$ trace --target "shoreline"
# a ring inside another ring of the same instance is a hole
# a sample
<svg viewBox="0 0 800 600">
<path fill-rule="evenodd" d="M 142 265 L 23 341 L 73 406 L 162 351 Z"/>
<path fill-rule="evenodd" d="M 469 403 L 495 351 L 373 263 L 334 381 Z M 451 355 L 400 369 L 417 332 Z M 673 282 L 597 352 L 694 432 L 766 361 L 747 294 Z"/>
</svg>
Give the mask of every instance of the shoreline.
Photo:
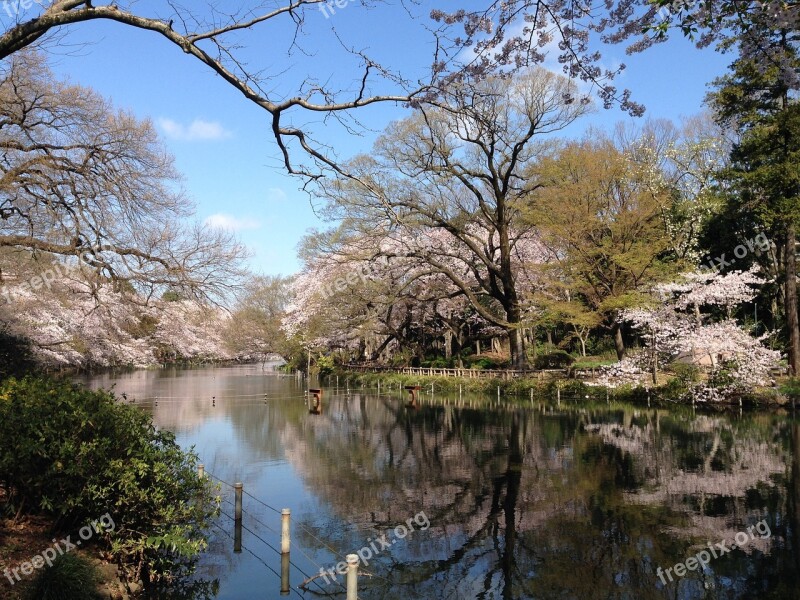
<svg viewBox="0 0 800 600">
<path fill-rule="evenodd" d="M 552 378 L 548 381 L 520 377 L 509 380 L 486 378 L 448 377 L 394 373 L 367 373 L 338 369 L 319 379 L 330 387 L 331 378 L 337 377 L 362 384 L 379 384 L 397 389 L 409 385 L 420 385 L 424 391 L 433 385 L 434 391 L 449 392 L 467 391 L 488 394 L 499 393 L 501 397 L 525 400 L 533 399 L 548 402 L 557 402 L 558 398 L 583 401 L 587 404 L 597 402 L 621 402 L 648 407 L 691 407 L 715 410 L 734 410 L 738 409 L 757 410 L 793 410 L 800 405 L 800 398 L 788 396 L 773 388 L 752 391 L 734 396 L 724 401 L 712 402 L 693 402 L 687 399 L 667 397 L 667 383 L 650 388 L 629 385 L 613 388 L 596 385 L 589 385 L 581 379 Z"/>
</svg>

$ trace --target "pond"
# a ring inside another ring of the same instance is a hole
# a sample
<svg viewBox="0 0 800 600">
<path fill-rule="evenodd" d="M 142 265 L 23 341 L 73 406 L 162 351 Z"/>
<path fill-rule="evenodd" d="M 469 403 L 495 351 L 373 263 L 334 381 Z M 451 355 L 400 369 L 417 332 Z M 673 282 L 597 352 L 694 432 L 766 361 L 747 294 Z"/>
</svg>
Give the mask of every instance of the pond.
<svg viewBox="0 0 800 600">
<path fill-rule="evenodd" d="M 344 596 L 343 576 L 330 574 L 349 552 L 362 555 L 359 599 L 669 599 L 800 598 L 800 421 L 791 414 L 707 414 L 687 408 L 667 410 L 616 404 L 583 405 L 575 399 L 502 398 L 423 391 L 417 409 L 407 407 L 406 392 L 396 389 L 353 389 L 343 378 L 324 382 L 321 414 L 310 414 L 303 380 L 266 371 L 259 365 L 218 368 L 157 370 L 97 376 L 84 380 L 92 387 L 110 387 L 152 414 L 157 426 L 174 432 L 183 448 L 194 446 L 209 473 L 220 480 L 223 513 L 213 528 L 210 547 L 200 563 L 199 577 L 213 581 L 219 599 L 281 598 L 280 509 L 289 508 L 292 514 L 291 597 Z M 242 552 L 234 552 L 233 491 L 228 484 L 244 483 Z M 328 573 L 311 581 L 305 594 L 297 586 L 322 571 Z"/>
</svg>

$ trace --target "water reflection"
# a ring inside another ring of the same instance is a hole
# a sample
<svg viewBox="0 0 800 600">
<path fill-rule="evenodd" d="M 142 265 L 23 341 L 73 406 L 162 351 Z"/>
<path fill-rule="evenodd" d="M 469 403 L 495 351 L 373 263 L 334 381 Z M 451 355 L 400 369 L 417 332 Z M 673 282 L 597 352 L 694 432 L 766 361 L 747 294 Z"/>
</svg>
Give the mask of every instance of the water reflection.
<svg viewBox="0 0 800 600">
<path fill-rule="evenodd" d="M 443 399 L 421 393 L 416 410 L 407 408 L 407 392 L 324 388 L 324 411 L 310 415 L 303 382 L 264 374 L 259 367 L 148 372 L 92 379 L 92 385 L 116 385 L 152 413 L 158 425 L 175 431 L 183 445 L 195 445 L 209 471 L 226 481 L 241 480 L 252 495 L 273 507 L 291 507 L 293 515 L 293 585 L 327 568 L 423 511 L 431 528 L 415 531 L 375 555 L 365 568 L 373 575 L 360 581 L 360 598 L 525 598 L 628 599 L 671 598 L 798 598 L 800 556 L 800 423 L 784 415 L 725 416 L 605 405 L 584 408 L 562 402 L 559 408 L 540 402 L 503 403 L 475 397 Z M 280 556 L 266 545 L 277 545 L 279 521 L 270 509 L 253 500 L 246 504 L 244 544 L 252 553 L 233 554 L 225 521 L 203 563 L 203 574 L 220 580 L 219 598 L 279 598 Z M 666 569 L 764 519 L 772 533 L 663 585 L 655 570 Z M 343 588 L 317 581 L 329 593 Z"/>
</svg>

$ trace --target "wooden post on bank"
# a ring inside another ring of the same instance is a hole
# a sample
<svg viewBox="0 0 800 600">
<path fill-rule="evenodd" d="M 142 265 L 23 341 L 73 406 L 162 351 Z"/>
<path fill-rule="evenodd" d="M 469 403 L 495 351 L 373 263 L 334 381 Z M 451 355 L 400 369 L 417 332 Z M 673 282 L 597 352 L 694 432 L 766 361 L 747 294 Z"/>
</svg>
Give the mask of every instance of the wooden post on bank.
<svg viewBox="0 0 800 600">
<path fill-rule="evenodd" d="M 204 464 L 200 463 L 202 464 L 198 464 L 198 478 L 202 480 L 206 477 L 205 476 Z"/>
</svg>

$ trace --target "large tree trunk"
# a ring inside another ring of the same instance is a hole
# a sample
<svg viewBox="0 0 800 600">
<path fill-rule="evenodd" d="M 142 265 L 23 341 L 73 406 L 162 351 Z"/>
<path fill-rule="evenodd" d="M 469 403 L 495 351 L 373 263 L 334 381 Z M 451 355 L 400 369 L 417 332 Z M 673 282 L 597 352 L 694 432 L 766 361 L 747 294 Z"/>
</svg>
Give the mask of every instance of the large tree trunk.
<svg viewBox="0 0 800 600">
<path fill-rule="evenodd" d="M 794 376 L 798 373 L 798 366 L 800 366 L 800 326 L 798 319 L 796 257 L 795 251 L 796 237 L 794 224 L 790 223 L 786 228 L 785 245 L 785 280 L 784 284 L 785 298 L 785 309 L 787 322 L 789 345 L 788 351 L 789 373 Z"/>
<path fill-rule="evenodd" d="M 511 369 L 525 370 L 528 367 L 522 328 L 520 324 L 521 322 L 521 315 L 518 305 L 514 304 L 511 308 L 507 310 L 507 321 L 513 326 L 507 329 L 511 359 Z"/>
<path fill-rule="evenodd" d="M 622 327 L 620 323 L 615 322 L 613 329 L 615 348 L 618 360 L 622 360 L 625 356 L 626 350 L 623 339 L 622 334 Z"/>
<path fill-rule="evenodd" d="M 525 354 L 525 347 L 522 332 L 520 328 L 515 328 L 508 331 L 508 335 L 510 347 L 511 361 L 511 368 L 521 370 L 527 369 L 527 360 Z"/>
</svg>

